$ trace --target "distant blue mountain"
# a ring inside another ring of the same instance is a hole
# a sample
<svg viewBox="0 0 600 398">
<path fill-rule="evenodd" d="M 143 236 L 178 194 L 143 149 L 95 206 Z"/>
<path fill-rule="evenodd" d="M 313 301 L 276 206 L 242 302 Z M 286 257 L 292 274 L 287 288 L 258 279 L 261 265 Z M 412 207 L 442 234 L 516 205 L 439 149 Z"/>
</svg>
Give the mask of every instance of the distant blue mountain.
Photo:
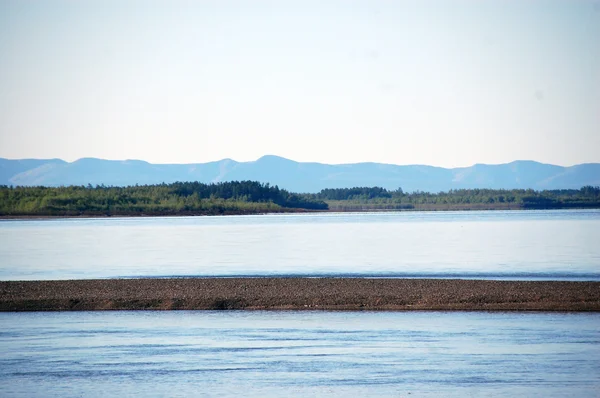
<svg viewBox="0 0 600 398">
<path fill-rule="evenodd" d="M 214 162 L 193 164 L 153 164 L 138 160 L 115 161 L 91 158 L 85 158 L 69 163 L 59 159 L 43 160 L 32 159 L 14 160 L 0 158 L 0 185 L 44 186 L 93 185 L 121 186 L 166 183 L 178 181 L 198 181 L 206 183 L 239 180 L 255 180 L 284 188 L 294 192 L 317 192 L 324 188 L 336 188 L 360 186 L 379 186 L 389 189 L 401 188 L 406 191 L 424 191 L 435 192 L 466 188 L 483 188 L 506 189 L 518 188 L 547 189 L 577 189 L 585 185 L 600 186 L 600 163 L 583 164 L 567 167 L 538 163 L 533 161 L 517 161 L 506 164 L 494 165 L 477 164 L 470 167 L 448 169 L 439 167 L 419 165 L 397 165 L 374 163 L 361 163 L 336 165 L 298 162 L 270 155 L 251 162 L 239 162 L 229 159 Z"/>
</svg>

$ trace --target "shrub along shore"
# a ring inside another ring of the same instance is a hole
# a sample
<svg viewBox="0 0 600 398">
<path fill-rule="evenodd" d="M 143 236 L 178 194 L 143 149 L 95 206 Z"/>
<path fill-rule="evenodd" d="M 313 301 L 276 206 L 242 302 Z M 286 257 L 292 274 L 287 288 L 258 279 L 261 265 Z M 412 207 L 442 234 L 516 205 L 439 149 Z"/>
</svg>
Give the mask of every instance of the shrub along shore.
<svg viewBox="0 0 600 398">
<path fill-rule="evenodd" d="M 577 190 L 562 190 L 540 191 L 518 189 L 512 190 L 466 189 L 435 193 L 419 192 L 406 193 L 399 189 L 392 191 L 378 187 L 367 187 L 324 189 L 318 193 L 305 194 L 289 192 L 278 187 L 253 181 L 236 181 L 213 184 L 194 182 L 122 187 L 89 186 L 47 187 L 16 187 L 0 186 L 0 218 L 32 217 L 92 217 L 115 216 L 172 216 L 250 214 L 317 211 L 451 210 L 502 210 L 580 208 L 600 208 L 600 188 L 587 186 Z"/>
<path fill-rule="evenodd" d="M 61 281 L 0 281 L 0 311 L 67 311 L 90 310 L 341 310 L 473 310 L 496 311 L 600 311 L 600 282 L 466 280 L 450 279 L 322 278 L 192 278 L 146 279 L 65 280 Z"/>
</svg>

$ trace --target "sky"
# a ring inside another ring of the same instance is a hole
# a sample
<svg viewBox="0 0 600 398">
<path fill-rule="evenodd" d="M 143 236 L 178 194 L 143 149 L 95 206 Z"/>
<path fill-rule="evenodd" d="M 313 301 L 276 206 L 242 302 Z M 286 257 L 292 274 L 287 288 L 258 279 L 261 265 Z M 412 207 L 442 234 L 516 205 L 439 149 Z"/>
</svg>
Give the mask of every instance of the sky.
<svg viewBox="0 0 600 398">
<path fill-rule="evenodd" d="M 85 157 L 112 159 L 140 159 L 155 163 L 198 163 L 229 158 L 246 162 L 270 153 L 295 160 L 331 163 L 379 162 L 397 164 L 425 164 L 448 167 L 503 163 L 515 160 L 532 160 L 566 166 L 586 162 L 600 162 L 600 0 L 380 1 L 325 0 L 267 1 L 262 0 L 152 1 L 110 0 L 94 1 L 0 1 L 0 158 L 59 158 L 70 161 Z"/>
</svg>

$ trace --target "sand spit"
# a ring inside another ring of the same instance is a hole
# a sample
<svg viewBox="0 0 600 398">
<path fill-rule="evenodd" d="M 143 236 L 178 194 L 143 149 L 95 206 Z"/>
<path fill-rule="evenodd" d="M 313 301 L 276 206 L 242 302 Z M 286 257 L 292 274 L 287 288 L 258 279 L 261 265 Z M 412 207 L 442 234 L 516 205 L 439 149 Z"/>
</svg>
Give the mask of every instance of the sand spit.
<svg viewBox="0 0 600 398">
<path fill-rule="evenodd" d="M 140 310 L 223 310 L 236 309 L 259 310 L 442 310 L 559 311 L 600 311 L 600 282 L 467 280 L 451 279 L 382 279 L 348 278 L 177 278 L 173 279 L 125 279 L 46 281 L 0 281 L 0 311 Z"/>
</svg>

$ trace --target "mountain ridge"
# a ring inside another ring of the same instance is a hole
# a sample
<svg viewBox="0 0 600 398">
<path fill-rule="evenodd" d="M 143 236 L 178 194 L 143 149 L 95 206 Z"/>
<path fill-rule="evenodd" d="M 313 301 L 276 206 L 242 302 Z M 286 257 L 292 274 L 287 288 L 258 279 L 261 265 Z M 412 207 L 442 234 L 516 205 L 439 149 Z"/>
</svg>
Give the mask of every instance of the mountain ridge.
<svg viewBox="0 0 600 398">
<path fill-rule="evenodd" d="M 207 183 L 240 180 L 253 180 L 276 185 L 294 192 L 317 192 L 325 188 L 348 188 L 358 186 L 379 186 L 389 189 L 401 188 L 407 192 L 416 191 L 438 192 L 453 189 L 483 188 L 500 189 L 578 189 L 585 185 L 600 186 L 600 163 L 584 163 L 566 167 L 528 160 L 518 160 L 501 164 L 489 164 L 479 163 L 466 167 L 448 168 L 426 165 L 398 165 L 386 163 L 368 162 L 333 164 L 314 162 L 300 162 L 273 155 L 265 155 L 253 161 L 239 162 L 229 158 L 203 163 L 155 164 L 136 159 L 110 160 L 88 157 L 69 162 L 59 159 L 10 159 L 0 158 L 0 185 L 29 186 L 105 185 L 110 186 L 140 185 L 166 183 L 178 181 L 196 181 Z"/>
</svg>

